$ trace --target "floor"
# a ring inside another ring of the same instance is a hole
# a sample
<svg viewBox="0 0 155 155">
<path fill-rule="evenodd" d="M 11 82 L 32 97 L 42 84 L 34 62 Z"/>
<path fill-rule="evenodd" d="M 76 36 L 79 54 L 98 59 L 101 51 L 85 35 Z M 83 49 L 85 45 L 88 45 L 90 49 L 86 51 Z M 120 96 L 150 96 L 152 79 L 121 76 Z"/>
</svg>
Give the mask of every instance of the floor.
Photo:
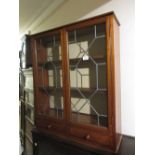
<svg viewBox="0 0 155 155">
<path fill-rule="evenodd" d="M 132 137 L 123 136 L 123 139 L 118 153 L 116 154 L 119 155 L 135 155 L 135 139 Z"/>
</svg>

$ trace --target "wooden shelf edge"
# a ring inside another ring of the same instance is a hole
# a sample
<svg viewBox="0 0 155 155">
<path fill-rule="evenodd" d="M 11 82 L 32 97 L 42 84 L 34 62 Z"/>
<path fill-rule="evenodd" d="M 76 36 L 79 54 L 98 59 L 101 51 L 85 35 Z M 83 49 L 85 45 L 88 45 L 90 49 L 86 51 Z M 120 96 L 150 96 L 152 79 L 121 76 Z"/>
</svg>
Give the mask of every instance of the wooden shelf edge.
<svg viewBox="0 0 155 155">
<path fill-rule="evenodd" d="M 89 93 L 90 92 L 96 91 L 97 89 L 97 88 L 81 88 L 71 87 L 70 90 L 73 91 L 78 91 L 78 89 L 83 92 Z M 63 87 L 58 88 L 50 86 L 45 87 L 43 86 L 39 86 L 39 89 L 43 90 L 46 91 L 44 90 L 50 91 L 59 90 L 63 90 Z M 106 93 L 107 89 L 108 88 L 99 88 L 98 87 L 98 91 L 105 91 Z"/>
</svg>

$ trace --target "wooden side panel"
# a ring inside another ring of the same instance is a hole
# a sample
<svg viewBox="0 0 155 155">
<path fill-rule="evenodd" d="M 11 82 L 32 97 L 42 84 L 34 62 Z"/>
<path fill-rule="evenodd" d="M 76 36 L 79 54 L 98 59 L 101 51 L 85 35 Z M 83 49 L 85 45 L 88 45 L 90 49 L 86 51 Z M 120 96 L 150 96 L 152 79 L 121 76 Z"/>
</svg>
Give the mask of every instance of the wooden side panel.
<svg viewBox="0 0 155 155">
<path fill-rule="evenodd" d="M 119 31 L 119 27 L 115 18 L 113 14 L 111 17 L 111 24 L 113 32 L 112 36 L 113 48 L 113 53 L 114 69 L 114 96 L 115 94 L 114 98 L 115 104 L 114 108 L 115 112 L 115 134 L 116 132 L 115 139 L 116 151 L 118 150 L 121 140 L 121 109 L 121 91 L 120 74 L 120 40 Z"/>
<path fill-rule="evenodd" d="M 110 133 L 112 134 L 113 127 L 114 125 L 112 117 L 113 115 L 113 110 L 112 112 L 113 108 L 112 108 L 113 106 L 113 82 L 112 84 L 113 80 L 113 76 L 112 75 L 113 71 L 113 67 L 111 65 L 111 60 L 112 62 L 111 55 L 111 34 L 110 23 L 110 19 L 108 15 L 106 18 L 106 29 L 107 45 L 107 77 L 108 93 L 108 128 Z"/>
</svg>

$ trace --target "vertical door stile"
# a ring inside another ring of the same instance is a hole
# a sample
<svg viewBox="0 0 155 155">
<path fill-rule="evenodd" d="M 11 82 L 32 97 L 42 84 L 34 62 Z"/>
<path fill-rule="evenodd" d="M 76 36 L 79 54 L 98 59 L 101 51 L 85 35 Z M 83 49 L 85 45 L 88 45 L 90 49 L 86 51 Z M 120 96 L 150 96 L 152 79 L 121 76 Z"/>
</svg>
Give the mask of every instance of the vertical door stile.
<svg viewBox="0 0 155 155">
<path fill-rule="evenodd" d="M 64 116 L 65 116 L 64 118 L 66 123 L 66 127 L 69 127 L 70 115 L 71 108 L 70 107 L 70 84 L 69 80 L 70 82 L 69 78 L 70 80 L 69 73 L 69 62 L 68 51 L 68 47 L 66 46 L 68 46 L 67 42 L 68 44 L 67 37 L 67 33 L 65 29 L 64 29 L 62 30 L 61 31 L 61 38 L 62 54 L 62 69 L 63 83 L 63 87 L 64 103 Z"/>
</svg>

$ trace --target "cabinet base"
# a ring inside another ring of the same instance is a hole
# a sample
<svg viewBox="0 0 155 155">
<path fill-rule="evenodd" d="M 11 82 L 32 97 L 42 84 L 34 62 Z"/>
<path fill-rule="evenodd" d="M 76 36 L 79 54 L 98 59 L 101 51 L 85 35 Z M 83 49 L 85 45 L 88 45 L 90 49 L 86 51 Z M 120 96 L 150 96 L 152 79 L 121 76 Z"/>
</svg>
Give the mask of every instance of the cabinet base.
<svg viewBox="0 0 155 155">
<path fill-rule="evenodd" d="M 68 150 L 74 150 L 75 149 L 77 153 L 80 149 L 80 152 L 86 152 L 90 153 L 90 155 L 93 153 L 103 154 L 110 155 L 114 153 L 117 153 L 119 149 L 120 143 L 121 145 L 122 135 L 120 135 L 119 142 L 116 150 L 112 150 L 112 148 L 104 146 L 91 144 L 89 143 L 82 143 L 75 140 L 77 139 L 69 137 L 67 139 L 66 136 L 60 135 L 59 136 L 55 134 L 49 133 L 35 129 L 32 132 L 34 144 L 34 149 L 33 147 L 34 153 L 34 155 L 38 155 L 38 150 L 40 153 L 40 151 L 45 148 L 42 148 L 51 145 L 51 146 L 54 145 L 55 147 L 56 143 L 58 146 L 56 148 L 59 146 L 60 148 L 63 147 L 67 149 Z M 74 151 L 73 151 L 74 155 L 76 155 Z M 47 150 L 49 149 L 44 149 Z M 78 155 L 80 154 L 76 154 Z"/>
</svg>

